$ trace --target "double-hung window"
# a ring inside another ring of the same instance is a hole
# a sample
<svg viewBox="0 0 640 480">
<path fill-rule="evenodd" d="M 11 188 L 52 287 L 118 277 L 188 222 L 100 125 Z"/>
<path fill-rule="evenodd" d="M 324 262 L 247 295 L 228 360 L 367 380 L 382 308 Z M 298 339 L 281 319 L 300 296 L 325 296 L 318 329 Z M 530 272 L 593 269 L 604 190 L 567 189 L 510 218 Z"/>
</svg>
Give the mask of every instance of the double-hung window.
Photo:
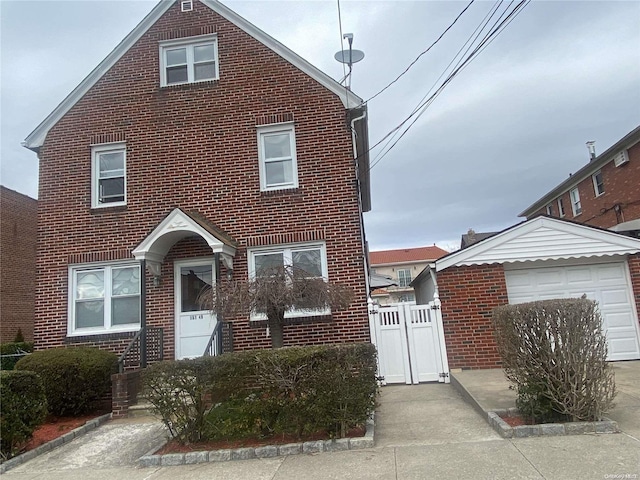
<svg viewBox="0 0 640 480">
<path fill-rule="evenodd" d="M 298 178 L 296 152 L 294 127 L 293 123 L 271 125 L 258 128 L 258 145 L 259 153 L 260 185 L 262 191 L 285 189 L 298 187 Z"/>
<path fill-rule="evenodd" d="M 411 275 L 411 270 L 409 269 L 399 269 L 397 273 L 398 273 L 398 285 L 401 287 L 408 287 L 412 280 Z"/>
<path fill-rule="evenodd" d="M 96 145 L 92 147 L 92 207 L 95 208 L 122 205 L 126 205 L 126 147 L 124 143 Z"/>
<path fill-rule="evenodd" d="M 249 274 L 252 278 L 269 273 L 269 269 L 280 267 L 292 267 L 297 270 L 306 272 L 309 278 L 327 278 L 327 268 L 326 249 L 324 243 L 311 243 L 253 249 L 248 252 L 249 268 Z M 286 313 L 285 318 L 328 314 L 330 310 L 291 310 Z M 266 319 L 265 314 L 252 314 L 251 320 L 257 320 Z"/>
<path fill-rule="evenodd" d="M 553 206 L 552 204 L 548 204 L 546 208 L 546 214 L 550 216 L 553 216 Z"/>
<path fill-rule="evenodd" d="M 82 335 L 120 331 L 132 331 L 140 328 L 140 267 L 136 264 L 120 264 L 116 265 L 78 266 L 70 268 L 70 314 L 69 335 Z"/>
<path fill-rule="evenodd" d="M 217 39 L 215 35 L 161 43 L 160 48 L 161 70 L 161 86 L 165 86 L 215 80 L 219 78 Z"/>
<path fill-rule="evenodd" d="M 580 215 L 582 212 L 580 197 L 578 188 L 576 187 L 570 191 L 570 196 L 573 215 L 574 217 Z"/>
<path fill-rule="evenodd" d="M 560 196 L 557 201 L 559 217 L 562 218 L 565 216 L 565 211 L 563 199 Z"/>
<path fill-rule="evenodd" d="M 592 179 L 594 188 L 595 195 L 596 197 L 601 195 L 605 193 L 602 171 L 600 170 L 596 172 L 596 173 L 592 175 Z"/>
</svg>

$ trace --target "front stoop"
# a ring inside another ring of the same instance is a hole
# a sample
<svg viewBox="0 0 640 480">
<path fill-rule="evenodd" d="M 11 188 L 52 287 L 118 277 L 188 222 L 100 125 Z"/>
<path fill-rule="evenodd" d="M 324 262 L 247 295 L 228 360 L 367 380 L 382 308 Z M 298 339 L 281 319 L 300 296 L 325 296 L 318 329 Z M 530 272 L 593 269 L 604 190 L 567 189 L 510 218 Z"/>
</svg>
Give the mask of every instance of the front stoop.
<svg viewBox="0 0 640 480">
<path fill-rule="evenodd" d="M 487 412 L 487 422 L 504 438 L 519 438 L 537 436 L 551 436 L 578 435 L 590 433 L 619 433 L 620 431 L 617 422 L 604 417 L 602 421 L 590 422 L 578 422 L 552 423 L 532 425 L 525 425 L 512 427 L 502 419 L 503 416 L 515 415 L 519 413 L 515 407 L 510 409 L 491 411 Z"/>
<path fill-rule="evenodd" d="M 65 434 L 34 449 L 12 458 L 4 462 L 0 466 L 0 475 L 11 469 L 36 457 L 52 450 L 55 448 L 68 443 L 75 438 L 85 434 L 101 425 L 111 418 L 111 414 L 109 413 L 88 421 L 82 426 L 70 431 Z"/>
<path fill-rule="evenodd" d="M 370 448 L 374 448 L 374 421 L 373 416 L 367 421 L 365 435 L 361 437 L 302 442 L 282 445 L 270 445 L 251 448 L 243 448 L 159 455 L 154 455 L 161 447 L 153 450 L 139 459 L 138 464 L 143 467 L 177 465 L 252 459 L 259 458 L 269 458 L 307 453 L 318 453 Z"/>
</svg>

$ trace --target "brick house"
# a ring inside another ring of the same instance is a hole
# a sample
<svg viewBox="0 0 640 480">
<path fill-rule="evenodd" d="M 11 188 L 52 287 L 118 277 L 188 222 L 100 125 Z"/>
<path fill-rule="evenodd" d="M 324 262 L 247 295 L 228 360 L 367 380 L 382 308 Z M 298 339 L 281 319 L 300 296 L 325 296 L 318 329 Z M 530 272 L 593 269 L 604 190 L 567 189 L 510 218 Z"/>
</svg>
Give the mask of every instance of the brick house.
<svg viewBox="0 0 640 480">
<path fill-rule="evenodd" d="M 37 224 L 38 201 L 30 197 L 0 185 L 0 325 L 0 343 L 14 341 L 19 328 L 27 341 L 31 341 L 33 336 L 36 266 Z"/>
<path fill-rule="evenodd" d="M 597 157 L 593 150 L 590 162 L 524 210 L 519 216 L 529 219 L 541 214 L 568 219 L 595 226 L 621 232 L 627 232 L 640 238 L 640 125 Z"/>
<path fill-rule="evenodd" d="M 448 252 L 434 245 L 425 247 L 375 251 L 369 252 L 369 262 L 373 273 L 391 278 L 396 284 L 371 291 L 371 297 L 381 305 L 403 302 L 411 302 L 416 300 L 414 289 L 410 286 L 412 279 L 430 263 L 447 254 Z"/>
<path fill-rule="evenodd" d="M 442 321 L 449 367 L 453 369 L 495 368 L 501 366 L 491 322 L 493 309 L 501 305 L 553 298 L 579 297 L 583 295 L 598 302 L 603 319 L 603 329 L 607 335 L 610 360 L 640 360 L 640 328 L 638 307 L 640 303 L 640 239 L 571 221 L 544 216 L 537 216 L 437 260 L 432 268 L 425 269 L 412 283 L 418 297 L 422 298 L 424 291 L 430 291 L 441 303 Z"/>
<path fill-rule="evenodd" d="M 161 1 L 150 13 L 27 138 L 24 145 L 37 153 L 40 160 L 39 242 L 35 336 L 37 349 L 66 345 L 94 345 L 120 353 L 143 325 L 168 359 L 201 356 L 218 320 L 198 305 L 197 294 L 221 277 L 248 278 L 263 264 L 294 264 L 314 274 L 352 287 L 355 298 L 349 310 L 341 312 L 290 312 L 284 332 L 285 345 L 369 341 L 366 265 L 362 212 L 370 210 L 367 115 L 361 99 L 218 1 Z M 247 316 L 231 319 L 234 349 L 270 347 L 264 318 Z"/>
</svg>

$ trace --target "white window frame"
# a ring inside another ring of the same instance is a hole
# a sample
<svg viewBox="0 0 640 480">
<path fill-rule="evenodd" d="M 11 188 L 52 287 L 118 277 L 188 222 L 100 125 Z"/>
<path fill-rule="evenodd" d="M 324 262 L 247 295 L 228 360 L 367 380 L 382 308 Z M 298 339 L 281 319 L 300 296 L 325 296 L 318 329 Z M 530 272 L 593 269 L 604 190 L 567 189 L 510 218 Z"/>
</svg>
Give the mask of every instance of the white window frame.
<svg viewBox="0 0 640 480">
<path fill-rule="evenodd" d="M 579 191 L 578 187 L 571 189 L 570 194 L 571 205 L 574 218 L 582 213 L 582 211 Z"/>
<path fill-rule="evenodd" d="M 323 242 L 314 242 L 312 243 L 300 243 L 248 249 L 247 254 L 248 262 L 249 278 L 252 279 L 256 277 L 255 264 L 255 255 L 264 254 L 283 253 L 285 265 L 293 265 L 293 252 L 304 250 L 319 249 L 321 253 L 321 259 L 322 279 L 328 281 L 328 267 L 326 251 L 326 244 Z M 285 313 L 285 318 L 294 318 L 327 315 L 331 313 L 330 309 L 324 309 L 320 310 L 290 310 Z M 267 320 L 266 315 L 261 313 L 251 313 L 250 320 L 254 321 Z"/>
<path fill-rule="evenodd" d="M 259 167 L 260 185 L 261 191 L 268 191 L 297 188 L 298 186 L 298 175 L 295 132 L 294 122 L 285 123 L 262 126 L 257 127 L 258 150 L 259 156 Z M 276 184 L 267 184 L 266 163 L 273 161 L 280 161 L 284 158 L 270 159 L 265 158 L 264 138 L 269 135 L 277 134 L 288 133 L 290 141 L 292 172 L 293 177 L 291 182 L 280 183 Z"/>
<path fill-rule="evenodd" d="M 409 285 L 413 279 L 412 278 L 411 270 L 410 268 L 407 268 L 403 269 L 398 269 L 397 272 L 398 282 L 398 286 L 402 288 L 409 287 Z M 408 272 L 408 275 L 409 279 L 407 283 L 406 277 L 406 273 L 404 272 Z M 403 272 L 403 276 L 402 280 L 400 277 L 400 273 Z M 405 282 L 405 285 L 401 284 Z"/>
<path fill-rule="evenodd" d="M 160 51 L 159 55 L 160 61 L 160 83 L 162 87 L 214 81 L 219 79 L 219 60 L 217 34 L 203 36 L 191 37 L 184 39 L 161 42 L 159 46 Z M 214 60 L 215 72 L 214 77 L 196 81 L 195 79 L 194 58 L 194 47 L 199 46 L 207 45 L 212 43 L 214 47 Z M 166 52 L 175 48 L 186 48 L 187 62 L 186 60 L 187 70 L 187 81 L 182 82 L 168 83 L 166 73 L 167 69 Z"/>
<path fill-rule="evenodd" d="M 592 181 L 593 183 L 595 196 L 598 197 L 604 194 L 605 193 L 604 182 L 604 181 L 601 170 L 596 171 L 592 176 Z M 596 177 L 600 176 L 600 182 L 599 184 Z M 600 184 L 601 187 L 601 191 L 599 191 L 598 185 Z"/>
<path fill-rule="evenodd" d="M 126 143 L 122 142 L 116 143 L 100 144 L 91 146 L 92 189 L 91 198 L 92 196 L 91 204 L 92 208 L 105 208 L 117 206 L 122 206 L 127 204 L 127 164 Z M 122 152 L 124 156 L 123 169 L 123 201 L 100 203 L 100 155 L 106 153 L 113 153 L 115 152 Z"/>
<path fill-rule="evenodd" d="M 565 212 L 564 205 L 562 197 L 559 197 L 557 200 L 558 209 L 559 217 L 561 218 L 565 217 Z"/>
<path fill-rule="evenodd" d="M 140 282 L 144 281 L 144 276 L 140 272 L 140 262 L 119 262 L 117 263 L 102 263 L 70 265 L 68 271 L 68 324 L 67 335 L 71 337 L 137 331 L 141 328 L 141 320 L 137 323 L 112 325 L 111 310 L 112 273 L 114 269 L 125 268 L 137 268 L 139 273 Z M 75 312 L 77 276 L 80 273 L 92 272 L 90 271 L 102 271 L 104 274 L 104 286 L 105 292 L 102 298 L 104 305 L 104 321 L 102 327 L 96 327 L 76 328 L 75 323 Z M 140 286 L 138 296 L 141 302 L 142 284 Z M 140 305 L 140 316 L 142 313 L 142 305 Z"/>
<path fill-rule="evenodd" d="M 553 206 L 554 205 L 550 204 L 546 206 L 546 214 L 550 216 L 553 216 Z"/>
</svg>

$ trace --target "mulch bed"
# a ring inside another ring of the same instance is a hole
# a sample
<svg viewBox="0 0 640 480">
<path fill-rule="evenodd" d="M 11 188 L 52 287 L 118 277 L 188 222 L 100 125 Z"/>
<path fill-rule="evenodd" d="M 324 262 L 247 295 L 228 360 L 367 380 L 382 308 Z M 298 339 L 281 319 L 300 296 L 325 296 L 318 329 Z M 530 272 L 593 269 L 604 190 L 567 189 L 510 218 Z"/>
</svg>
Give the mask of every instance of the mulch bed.
<svg viewBox="0 0 640 480">
<path fill-rule="evenodd" d="M 525 425 L 533 425 L 537 423 L 532 418 L 528 417 L 524 417 L 520 415 L 516 415 L 510 414 L 512 415 L 501 416 L 502 420 L 503 420 L 512 427 L 515 427 Z"/>
<path fill-rule="evenodd" d="M 293 434 L 282 434 L 266 438 L 248 438 L 236 440 L 225 440 L 201 442 L 186 444 L 180 444 L 175 440 L 171 440 L 163 447 L 154 454 L 159 455 L 174 453 L 188 453 L 194 451 L 205 451 L 251 447 L 257 447 L 269 445 L 282 445 L 292 443 L 321 440 L 327 440 L 331 438 L 326 432 L 316 432 L 316 433 L 305 435 L 299 438 Z M 349 430 L 346 437 L 363 437 L 367 431 L 364 426 Z"/>
</svg>

